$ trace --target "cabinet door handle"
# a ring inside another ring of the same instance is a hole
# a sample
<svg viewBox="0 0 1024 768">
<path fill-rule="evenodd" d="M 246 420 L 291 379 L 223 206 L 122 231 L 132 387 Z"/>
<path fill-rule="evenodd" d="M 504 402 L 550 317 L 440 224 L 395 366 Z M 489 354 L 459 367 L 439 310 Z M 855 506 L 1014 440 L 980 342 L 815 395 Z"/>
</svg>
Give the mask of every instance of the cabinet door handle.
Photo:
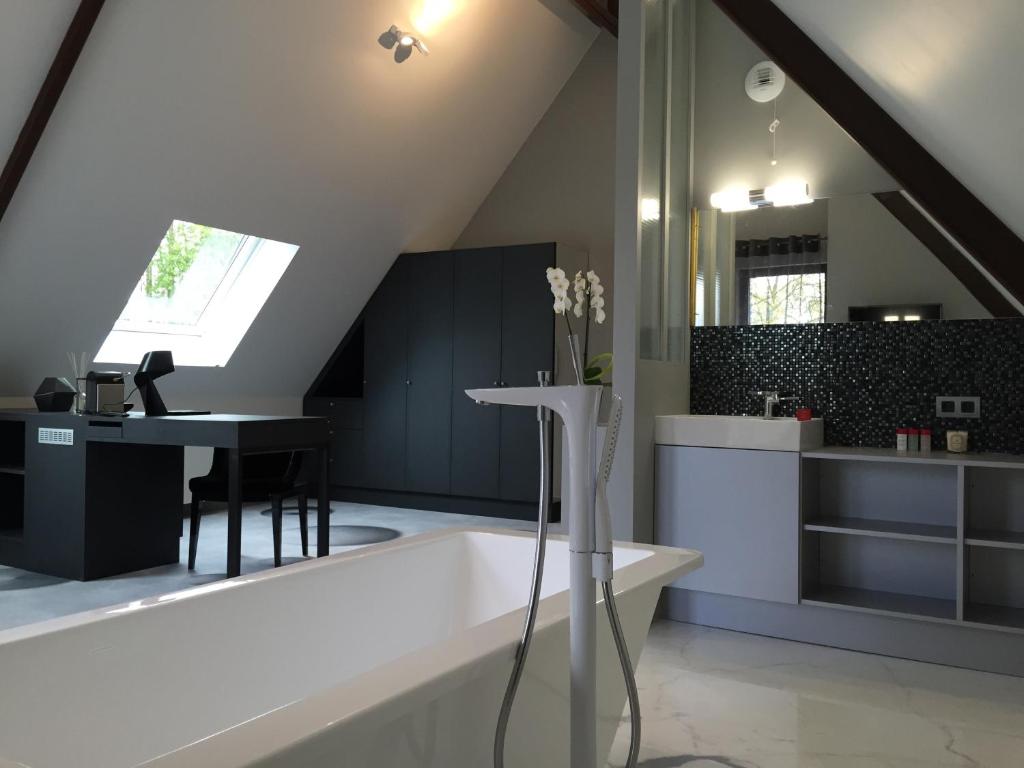
<svg viewBox="0 0 1024 768">
<path fill-rule="evenodd" d="M 412 384 L 411 380 L 409 380 L 407 379 L 405 383 L 407 384 L 405 385 L 410 385 Z"/>
<path fill-rule="evenodd" d="M 493 382 L 493 387 L 497 388 L 498 387 L 500 386 L 500 382 L 496 380 L 496 381 Z"/>
</svg>

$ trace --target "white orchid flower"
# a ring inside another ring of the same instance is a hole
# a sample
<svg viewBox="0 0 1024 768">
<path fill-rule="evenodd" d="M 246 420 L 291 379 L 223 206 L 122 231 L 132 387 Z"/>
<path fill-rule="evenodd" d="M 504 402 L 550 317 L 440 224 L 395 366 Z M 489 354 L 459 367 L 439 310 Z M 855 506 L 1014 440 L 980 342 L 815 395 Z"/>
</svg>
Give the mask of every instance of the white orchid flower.
<svg viewBox="0 0 1024 768">
<path fill-rule="evenodd" d="M 572 303 L 568 296 L 569 282 L 565 275 L 564 269 L 556 268 L 547 268 L 546 274 L 550 287 L 551 292 L 554 297 L 553 308 L 557 314 L 564 314 L 564 312 L 572 307 Z"/>
<path fill-rule="evenodd" d="M 545 272 L 554 300 L 552 306 L 555 313 L 564 317 L 566 326 L 571 338 L 576 338 L 568 313 L 571 309 L 577 319 L 584 320 L 584 341 L 583 348 L 585 354 L 590 334 L 590 310 L 593 310 L 594 322 L 599 325 L 606 321 L 604 288 L 595 270 L 577 271 L 570 282 L 562 268 L 548 267 Z M 584 371 L 577 371 L 577 376 L 583 373 L 581 384 L 600 382 L 611 366 L 601 368 L 600 361 L 612 359 L 609 352 L 595 358 L 586 365 L 598 367 L 599 375 L 587 377 Z M 569 297 L 571 288 L 576 304 Z"/>
<path fill-rule="evenodd" d="M 574 289 L 578 295 L 586 292 L 588 285 L 587 280 L 583 277 L 582 273 L 578 271 L 574 278 Z"/>
</svg>

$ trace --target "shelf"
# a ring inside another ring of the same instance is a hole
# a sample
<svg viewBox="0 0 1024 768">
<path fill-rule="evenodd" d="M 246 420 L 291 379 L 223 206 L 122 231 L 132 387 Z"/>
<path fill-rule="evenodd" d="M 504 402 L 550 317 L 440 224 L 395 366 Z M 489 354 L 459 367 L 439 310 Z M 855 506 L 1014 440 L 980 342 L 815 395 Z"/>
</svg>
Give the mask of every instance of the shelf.
<svg viewBox="0 0 1024 768">
<path fill-rule="evenodd" d="M 911 617 L 952 622 L 956 620 L 956 604 L 955 600 L 835 586 L 819 585 L 808 591 L 801 601 L 802 604 L 844 609 L 861 612 L 902 617 Z"/>
<path fill-rule="evenodd" d="M 25 474 L 25 470 L 23 466 L 10 466 L 0 465 L 0 474 L 17 475 L 23 476 Z"/>
<path fill-rule="evenodd" d="M 1024 532 L 975 529 L 968 529 L 965 539 L 965 544 L 972 546 L 1024 550 Z"/>
<path fill-rule="evenodd" d="M 1005 606 L 978 604 L 971 603 L 966 606 L 964 618 L 967 623 L 983 625 L 989 627 L 1005 628 L 1024 631 L 1024 608 L 1017 608 Z"/>
<path fill-rule="evenodd" d="M 936 465 L 945 466 L 965 466 L 1010 469 L 1024 469 L 1024 456 L 989 453 L 953 453 L 937 450 L 928 453 L 914 452 L 900 452 L 894 449 L 886 448 L 852 447 L 828 447 L 801 453 L 802 458 L 841 461 L 857 461 Z"/>
<path fill-rule="evenodd" d="M 901 522 L 862 518 L 832 516 L 815 518 L 804 523 L 804 530 L 829 533 L 911 541 L 954 544 L 957 536 L 956 526 L 949 526 Z"/>
</svg>

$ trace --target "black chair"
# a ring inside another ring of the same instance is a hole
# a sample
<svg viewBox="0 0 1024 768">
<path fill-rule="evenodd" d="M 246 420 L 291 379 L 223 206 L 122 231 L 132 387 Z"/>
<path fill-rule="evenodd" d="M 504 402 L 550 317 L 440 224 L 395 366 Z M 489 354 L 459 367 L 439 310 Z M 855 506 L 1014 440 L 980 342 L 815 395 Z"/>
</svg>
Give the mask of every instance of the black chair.
<svg viewBox="0 0 1024 768">
<path fill-rule="evenodd" d="M 308 486 L 303 482 L 298 482 L 302 453 L 293 452 L 246 455 L 242 465 L 242 502 L 271 502 L 275 568 L 281 564 L 281 547 L 283 500 L 297 496 L 303 556 L 308 556 Z M 214 450 L 213 462 L 209 474 L 190 479 L 189 488 L 192 496 L 191 507 L 188 569 L 194 570 L 201 516 L 200 504 L 204 501 L 228 502 L 228 450 L 219 448 Z"/>
</svg>

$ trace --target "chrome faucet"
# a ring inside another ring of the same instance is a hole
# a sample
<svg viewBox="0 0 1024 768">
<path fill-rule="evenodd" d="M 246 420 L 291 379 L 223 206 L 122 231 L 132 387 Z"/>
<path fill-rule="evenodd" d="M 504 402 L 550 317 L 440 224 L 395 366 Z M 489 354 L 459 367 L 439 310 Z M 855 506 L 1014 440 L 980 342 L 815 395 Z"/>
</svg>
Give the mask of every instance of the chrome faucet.
<svg viewBox="0 0 1024 768">
<path fill-rule="evenodd" d="M 800 399 L 794 396 L 780 397 L 779 391 L 775 390 L 767 390 L 765 391 L 753 391 L 750 395 L 764 398 L 764 405 L 763 418 L 768 419 L 774 418 L 774 407 L 784 401 L 794 401 Z"/>
</svg>

